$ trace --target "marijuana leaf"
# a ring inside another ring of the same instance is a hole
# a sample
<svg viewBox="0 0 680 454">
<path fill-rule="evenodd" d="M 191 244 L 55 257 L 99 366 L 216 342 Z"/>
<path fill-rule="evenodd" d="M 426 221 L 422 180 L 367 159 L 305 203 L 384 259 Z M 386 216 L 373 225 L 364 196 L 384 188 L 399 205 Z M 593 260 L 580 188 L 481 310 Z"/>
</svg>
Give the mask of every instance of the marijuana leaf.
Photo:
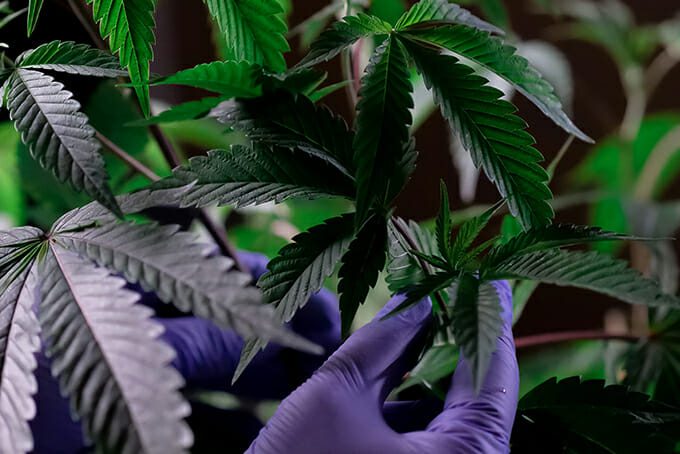
<svg viewBox="0 0 680 454">
<path fill-rule="evenodd" d="M 553 212 L 547 201 L 552 195 L 546 184 L 549 176 L 537 163 L 544 158 L 532 145 L 535 140 L 525 131 L 526 125 L 522 119 L 513 114 L 515 106 L 501 99 L 503 93 L 486 85 L 486 80 L 473 74 L 472 69 L 459 63 L 455 57 L 440 54 L 405 40 L 407 47 L 424 79 L 427 86 L 433 90 L 436 103 L 440 105 L 444 117 L 450 122 L 452 129 L 458 133 L 464 146 L 471 154 L 475 166 L 483 168 L 489 179 L 495 183 L 502 196 L 506 198 L 511 213 L 517 217 L 525 229 L 550 223 Z"/>
<path fill-rule="evenodd" d="M 480 19 L 461 7 L 446 0 L 421 0 L 415 4 L 407 11 L 402 16 L 395 25 L 395 30 L 402 31 L 411 27 L 426 24 L 456 23 L 468 25 L 477 29 L 495 33 L 503 33 L 503 31 L 495 26 Z"/>
<path fill-rule="evenodd" d="M 69 41 L 53 41 L 23 53 L 16 59 L 16 65 L 20 68 L 49 70 L 81 75 L 113 78 L 126 76 L 127 72 L 121 69 L 116 58 L 108 53 L 84 44 L 79 44 Z"/>
<path fill-rule="evenodd" d="M 500 333 L 502 321 L 499 295 L 491 283 L 483 283 L 476 277 L 469 273 L 464 273 L 450 289 L 450 298 L 454 303 L 452 315 L 452 327 L 456 342 L 460 347 L 465 357 L 470 363 L 474 387 L 477 392 L 480 390 L 491 360 L 492 353 L 496 350 L 497 339 Z"/>
<path fill-rule="evenodd" d="M 400 183 L 407 178 L 399 173 L 405 171 L 401 165 L 408 156 L 415 153 L 409 144 L 409 127 L 411 120 L 410 108 L 414 105 L 411 97 L 412 87 L 409 79 L 408 64 L 402 44 L 393 37 L 389 37 L 385 42 L 378 47 L 372 57 L 362 80 L 362 86 L 359 94 L 361 98 L 357 106 L 357 130 L 354 140 L 354 160 L 356 168 L 357 192 L 357 223 L 362 223 L 366 218 L 370 209 L 375 205 L 381 210 L 386 204 L 389 197 L 395 195 L 401 189 L 401 185 L 394 185 L 395 179 Z"/>
<path fill-rule="evenodd" d="M 205 117 L 211 110 L 221 102 L 225 101 L 225 97 L 209 97 L 194 101 L 190 101 L 173 106 L 157 115 L 153 116 L 149 118 L 134 122 L 134 125 L 144 126 L 152 124 L 175 122 L 189 120 L 193 120 Z"/>
<path fill-rule="evenodd" d="M 485 269 L 481 272 L 486 279 L 527 279 L 564 286 L 572 286 L 591 290 L 611 296 L 632 304 L 642 304 L 650 306 L 665 306 L 680 308 L 680 299 L 674 296 L 662 293 L 657 283 L 643 277 L 639 272 L 628 267 L 626 262 L 594 251 L 588 252 L 580 252 L 555 249 L 550 249 L 516 255 L 498 264 L 492 269 Z"/>
<path fill-rule="evenodd" d="M 224 59 L 260 64 L 271 71 L 280 72 L 286 69 L 283 53 L 290 49 L 285 37 L 287 27 L 283 15 L 284 11 L 280 3 L 276 0 L 204 0 L 211 15 L 216 21 L 220 30 L 224 35 L 227 54 Z"/>
<path fill-rule="evenodd" d="M 439 254 L 443 257 L 449 260 L 451 255 L 451 232 L 452 224 L 450 214 L 450 208 L 447 187 L 442 180 L 440 183 L 440 209 L 436 221 L 436 238 Z"/>
<path fill-rule="evenodd" d="M 268 271 L 258 280 L 258 285 L 262 290 L 267 302 L 276 306 L 276 315 L 283 322 L 289 322 L 297 311 L 305 305 L 311 296 L 322 288 L 325 279 L 332 274 L 350 242 L 354 229 L 353 215 L 343 215 L 326 221 L 294 237 L 293 242 L 280 250 L 278 255 L 268 263 Z M 233 380 L 235 382 L 251 361 L 266 345 L 267 341 L 258 338 L 247 342 L 244 346 Z"/>
<path fill-rule="evenodd" d="M 282 147 L 295 147 L 304 152 L 327 161 L 348 175 L 353 176 L 352 143 L 354 136 L 343 119 L 322 106 L 315 106 L 313 102 L 303 95 L 295 95 L 283 92 L 279 92 L 275 94 L 256 99 L 222 103 L 209 114 L 219 121 L 244 132 L 251 141 Z"/>
<path fill-rule="evenodd" d="M 235 144 L 229 151 L 215 150 L 208 152 L 207 156 L 191 158 L 189 163 L 174 170 L 173 175 L 157 183 L 155 188 L 164 189 L 189 185 L 182 201 L 183 206 L 203 206 L 212 204 L 242 206 L 265 203 L 272 201 L 279 203 L 291 197 L 312 199 L 312 198 L 337 196 L 349 198 L 354 196 L 354 185 L 351 179 L 324 161 L 294 149 L 281 148 L 277 149 L 262 145 L 255 145 L 251 148 Z"/>
<path fill-rule="evenodd" d="M 52 245 L 44 263 L 40 320 L 48 342 L 47 354 L 52 360 L 52 371 L 59 378 L 62 391 L 71 398 L 73 407 L 83 420 L 86 433 L 90 436 L 99 451 L 174 453 L 184 452 L 192 442 L 191 431 L 181 419 L 189 414 L 190 408 L 178 390 L 184 382 L 179 374 L 170 364 L 175 352 L 158 338 L 163 329 L 149 318 L 153 311 L 135 303 L 139 295 L 124 289 L 125 280 L 108 275 L 106 271 L 56 245 Z"/>
<path fill-rule="evenodd" d="M 354 43 L 361 38 L 365 38 L 370 36 L 390 34 L 392 30 L 392 26 L 388 23 L 377 17 L 370 15 L 359 13 L 359 14 L 345 17 L 340 21 L 333 23 L 331 27 L 320 35 L 311 45 L 309 52 L 297 66 L 302 67 L 312 66 L 331 59 L 337 55 L 343 50 Z"/>
<path fill-rule="evenodd" d="M 55 238 L 67 248 L 89 257 L 99 264 L 123 274 L 129 282 L 140 283 L 145 289 L 154 291 L 162 301 L 173 304 L 181 310 L 213 321 L 223 326 L 234 330 L 245 338 L 257 336 L 309 352 L 318 352 L 317 346 L 284 329 L 273 315 L 271 307 L 261 304 L 258 290 L 247 286 L 251 276 L 230 269 L 233 264 L 231 260 L 221 256 L 206 257 L 204 247 L 196 243 L 192 234 L 178 231 L 178 226 L 137 225 L 129 223 L 109 223 L 101 226 L 80 231 L 55 231 Z"/>
<path fill-rule="evenodd" d="M 227 98 L 238 97 L 254 97 L 261 94 L 261 87 L 258 81 L 260 68 L 248 62 L 240 61 L 215 61 L 215 62 L 200 64 L 192 68 L 183 70 L 171 75 L 152 80 L 149 85 L 184 85 L 199 88 L 218 93 Z"/>
<path fill-rule="evenodd" d="M 349 333 L 353 319 L 359 306 L 365 299 L 370 288 L 374 286 L 377 281 L 379 272 L 384 268 L 386 259 L 387 237 L 387 227 L 385 219 L 378 215 L 372 215 L 363 225 L 349 245 L 347 252 L 342 256 L 342 263 L 339 273 L 338 291 L 340 295 L 340 304 L 342 331 L 345 335 Z"/>
<path fill-rule="evenodd" d="M 258 286 L 262 289 L 267 302 L 275 305 L 278 313 L 284 322 L 289 321 L 293 316 L 308 300 L 315 293 L 320 290 L 326 278 L 331 275 L 337 264 L 349 246 L 354 227 L 352 215 L 342 215 L 328 220 L 294 237 L 292 243 L 282 248 L 278 255 L 268 265 L 268 272 L 262 276 L 258 282 Z"/>
<path fill-rule="evenodd" d="M 536 228 L 525 232 L 521 232 L 510 239 L 506 243 L 498 245 L 491 249 L 484 260 L 483 267 L 492 268 L 515 255 L 554 248 L 605 241 L 634 240 L 635 237 L 604 230 L 598 227 L 582 226 L 570 224 L 555 224 Z"/>
<path fill-rule="evenodd" d="M 680 410 L 657 401 L 650 401 L 647 395 L 630 391 L 625 387 L 618 385 L 605 386 L 604 380 L 581 381 L 580 377 L 571 377 L 559 381 L 555 378 L 550 379 L 532 390 L 519 401 L 518 412 L 512 437 L 512 445 L 518 449 L 534 449 L 538 443 L 542 450 L 554 452 L 595 453 L 663 452 L 674 452 L 680 425 Z"/>
<path fill-rule="evenodd" d="M 585 141 L 593 143 L 591 139 L 573 124 L 564 111 L 561 103 L 550 83 L 545 80 L 537 70 L 532 67 L 526 59 L 517 54 L 515 48 L 504 44 L 502 40 L 489 34 L 489 32 L 458 24 L 440 24 L 427 28 L 418 28 L 404 32 L 404 36 L 415 41 L 443 48 L 459 56 L 469 60 L 498 75 L 510 83 L 540 109 L 547 116 L 567 132 Z"/>
<path fill-rule="evenodd" d="M 29 0 L 28 6 L 27 29 L 27 34 L 28 36 L 32 35 L 38 20 L 43 4 L 43 0 Z"/>
<path fill-rule="evenodd" d="M 35 300 L 36 274 L 32 258 L 24 265 L 15 265 L 15 271 L 8 274 L 0 280 L 0 431 L 3 435 L 0 439 L 0 451 L 11 453 L 25 453 L 33 450 L 33 438 L 28 423 L 35 415 L 36 409 L 32 396 L 37 391 L 37 384 L 34 373 L 37 364 L 34 355 L 38 351 L 40 343 L 38 322 L 33 311 Z"/>
<path fill-rule="evenodd" d="M 153 57 L 152 45 L 155 40 L 153 31 L 155 26 L 153 14 L 156 4 L 156 0 L 86 0 L 92 7 L 94 20 L 99 23 L 101 36 L 109 39 L 109 46 L 112 53 L 118 53 L 121 65 L 127 69 L 131 80 L 134 85 L 144 115 L 148 117 L 150 104 L 149 89 L 146 84 L 149 78 L 149 63 Z"/>
<path fill-rule="evenodd" d="M 100 145 L 94 137 L 95 130 L 89 125 L 87 117 L 80 111 L 80 105 L 73 99 L 71 93 L 63 89 L 63 85 L 57 82 L 51 77 L 36 71 L 19 68 L 12 75 L 8 81 L 6 91 L 10 116 L 31 154 L 42 167 L 52 172 L 60 182 L 67 182 L 76 190 L 85 192 L 115 213 L 122 216 L 120 209 L 107 183 L 107 176 L 104 166 L 104 161 L 99 153 Z"/>
</svg>

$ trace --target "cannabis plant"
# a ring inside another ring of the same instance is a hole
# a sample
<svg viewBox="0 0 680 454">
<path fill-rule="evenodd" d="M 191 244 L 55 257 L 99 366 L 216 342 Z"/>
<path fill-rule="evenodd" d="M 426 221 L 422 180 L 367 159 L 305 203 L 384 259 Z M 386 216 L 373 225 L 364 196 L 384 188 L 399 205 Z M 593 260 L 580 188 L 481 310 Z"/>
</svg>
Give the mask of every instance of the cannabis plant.
<svg viewBox="0 0 680 454">
<path fill-rule="evenodd" d="M 570 136 L 591 141 L 569 118 L 550 83 L 505 41 L 502 30 L 447 0 L 420 0 L 393 22 L 361 11 L 361 5 L 338 5 L 347 14 L 313 39 L 306 57 L 289 68 L 283 54 L 289 50 L 284 10 L 278 0 L 204 0 L 217 29 L 224 58 L 166 75 L 151 75 L 155 0 L 69 1 L 94 43 L 51 41 L 25 51 L 3 43 L 1 74 L 3 104 L 31 158 L 60 181 L 93 201 L 60 216 L 50 228 L 20 227 L 0 232 L 0 452 L 29 452 L 33 444 L 28 422 L 35 414 L 35 353 L 44 348 L 53 371 L 98 452 L 182 452 L 191 446 L 192 434 L 183 420 L 189 410 L 180 378 L 170 365 L 174 353 L 159 340 L 160 329 L 125 282 L 139 285 L 178 309 L 232 329 L 248 340 L 234 380 L 269 341 L 317 354 L 320 348 L 283 327 L 336 271 L 343 333 L 348 335 L 358 309 L 383 272 L 392 292 L 406 297 L 395 313 L 429 296 L 433 301 L 432 348 L 423 353 L 422 363 L 454 364 L 458 349 L 471 362 L 474 384 L 479 388 L 486 374 L 501 326 L 499 297 L 491 283 L 496 280 L 521 280 L 584 288 L 636 305 L 679 310 L 680 300 L 612 255 L 571 248 L 580 244 L 636 239 L 596 227 L 554 223 L 548 172 L 541 166 L 542 157 L 515 106 L 483 76 L 492 73 L 506 81 Z M 614 452 L 621 441 L 602 428 L 603 418 L 663 449 L 673 445 L 680 411 L 622 388 L 571 379 L 548 381 L 528 393 L 520 403 L 514 445 L 520 449 L 533 437 L 549 445 Z M 454 228 L 446 187 L 442 184 L 440 210 L 433 230 L 393 215 L 395 200 L 416 167 L 418 152 L 412 132 L 413 77 L 420 77 L 464 150 L 497 188 L 499 203 Z M 232 209 L 294 199 L 343 198 L 354 207 L 309 228 L 283 247 L 256 284 L 239 268 L 233 249 L 205 207 L 229 205 Z M 79 78 L 113 78 L 122 96 L 134 96 L 142 116 L 131 127 L 148 127 L 172 172 L 164 178 L 96 129 L 65 84 Z M 159 124 L 208 117 L 216 120 L 242 138 L 224 149 L 214 149 L 183 162 Z M 219 246 L 219 253 L 176 225 L 159 225 L 138 214 L 157 206 L 190 208 Z M 207 98 L 175 105 L 152 117 L 150 86 L 183 85 L 214 93 Z M 104 149 L 150 181 L 135 192 L 113 190 L 102 153 Z M 325 95 L 343 87 L 356 102 L 353 126 L 321 103 Z M 481 235 L 492 216 L 506 209 L 519 225 L 514 235 Z M 348 79 L 324 86 L 325 75 L 318 65 L 340 57 Z M 29 36 L 39 22 L 43 0 L 29 0 L 26 13 Z M 360 42 L 370 50 L 370 58 L 358 81 L 351 76 L 361 57 L 351 49 Z M 449 355 L 433 357 L 434 348 L 455 344 Z M 7 21 L 17 18 L 4 2 Z"/>
</svg>

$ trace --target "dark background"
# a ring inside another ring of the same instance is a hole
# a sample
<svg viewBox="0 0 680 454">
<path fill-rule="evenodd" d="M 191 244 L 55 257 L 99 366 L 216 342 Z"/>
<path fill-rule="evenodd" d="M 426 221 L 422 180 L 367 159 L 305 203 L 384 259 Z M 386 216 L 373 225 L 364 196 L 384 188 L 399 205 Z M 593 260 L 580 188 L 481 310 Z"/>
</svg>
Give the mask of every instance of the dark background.
<svg viewBox="0 0 680 454">
<path fill-rule="evenodd" d="M 571 63 L 574 80 L 574 95 L 573 118 L 578 126 L 597 141 L 616 131 L 624 112 L 625 99 L 615 64 L 605 51 L 596 46 L 575 40 L 550 40 L 548 30 L 556 22 L 552 17 L 534 12 L 529 0 L 507 0 L 513 30 L 523 40 L 539 38 L 550 41 L 563 51 Z M 157 42 L 152 72 L 166 74 L 216 58 L 207 14 L 200 0 L 159 0 L 157 15 Z M 457 194 L 456 173 L 451 163 L 444 122 L 436 113 L 421 127 L 416 136 L 420 156 L 417 170 L 404 193 L 399 197 L 397 214 L 419 220 L 433 217 L 438 209 L 438 181 L 443 178 L 451 190 L 451 202 L 454 209 L 464 207 Z M 517 334 L 522 334 L 579 328 L 601 327 L 605 310 L 619 303 L 589 292 L 541 285 L 533 297 L 517 328 Z M 88 37 L 71 14 L 67 2 L 47 0 L 35 34 L 28 42 L 25 37 L 25 24 L 21 20 L 1 32 L 0 40 L 12 43 L 12 49 L 26 49 L 40 42 L 57 38 L 88 42 Z M 565 140 L 566 134 L 522 97 L 515 97 L 514 101 L 537 141 L 537 147 L 549 162 Z M 672 17 L 680 11 L 679 0 L 625 0 L 639 23 L 656 22 Z M 656 90 L 650 102 L 648 113 L 680 109 L 680 67 L 676 67 Z M 564 191 L 567 172 L 587 154 L 591 145 L 575 142 L 562 162 L 551 188 L 556 195 Z M 181 87 L 159 87 L 152 90 L 152 96 L 173 103 L 194 99 L 201 95 L 198 91 Z M 294 0 L 290 24 L 291 28 L 326 5 L 327 1 Z M 494 187 L 481 177 L 475 203 L 496 201 L 498 197 Z M 326 103 L 352 121 L 344 93 L 339 91 L 326 99 Z M 583 207 L 558 212 L 558 220 L 579 223 L 588 222 Z M 329 83 L 341 80 L 339 59 L 335 59 L 324 67 L 329 71 Z M 91 89 L 90 82 L 79 78 L 75 84 L 68 84 L 78 92 L 86 92 Z M 294 40 L 287 58 L 291 65 L 302 57 Z M 680 181 L 666 192 L 666 198 L 680 198 Z M 20 8 L 22 2 L 11 2 Z"/>
</svg>

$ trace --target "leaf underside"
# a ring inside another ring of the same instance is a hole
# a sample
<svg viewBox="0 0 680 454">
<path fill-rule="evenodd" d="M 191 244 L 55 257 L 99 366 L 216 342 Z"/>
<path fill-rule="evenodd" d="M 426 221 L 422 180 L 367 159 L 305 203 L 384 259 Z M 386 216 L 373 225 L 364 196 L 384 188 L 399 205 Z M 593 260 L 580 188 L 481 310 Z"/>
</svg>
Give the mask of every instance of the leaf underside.
<svg viewBox="0 0 680 454">
<path fill-rule="evenodd" d="M 47 339 L 47 353 L 52 362 L 52 371 L 59 378 L 61 391 L 70 397 L 72 406 L 82 419 L 85 430 L 99 451 L 129 453 L 184 453 L 192 442 L 192 433 L 182 419 L 190 413 L 190 407 L 179 392 L 184 380 L 170 364 L 174 354 L 173 350 L 158 338 L 163 328 L 151 320 L 152 310 L 136 303 L 139 294 L 123 289 L 125 280 L 111 276 L 104 270 L 58 246 L 52 246 L 43 265 L 42 299 L 40 303 L 40 320 Z"/>
<path fill-rule="evenodd" d="M 34 159 L 44 168 L 52 172 L 60 182 L 67 182 L 75 189 L 86 193 L 118 215 L 122 215 L 117 203 L 108 185 L 104 161 L 99 152 L 100 146 L 94 136 L 95 131 L 89 124 L 86 116 L 81 112 L 79 103 L 72 99 L 72 94 L 63 89 L 63 85 L 55 81 L 52 77 L 33 70 L 17 69 L 10 78 L 7 90 L 9 99 L 8 106 L 11 118 Z"/>
<path fill-rule="evenodd" d="M 53 41 L 21 54 L 16 61 L 16 65 L 22 68 L 48 70 L 86 76 L 109 77 L 123 77 L 127 75 L 126 71 L 122 70 L 116 58 L 111 54 L 84 44 L 79 44 L 69 41 Z"/>
</svg>

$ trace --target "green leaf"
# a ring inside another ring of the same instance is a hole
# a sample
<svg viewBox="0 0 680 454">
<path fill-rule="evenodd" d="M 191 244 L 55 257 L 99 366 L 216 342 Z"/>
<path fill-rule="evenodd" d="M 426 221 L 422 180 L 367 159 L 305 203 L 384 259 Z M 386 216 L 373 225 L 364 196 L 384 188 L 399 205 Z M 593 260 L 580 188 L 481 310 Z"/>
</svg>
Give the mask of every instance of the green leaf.
<svg viewBox="0 0 680 454">
<path fill-rule="evenodd" d="M 329 29 L 323 32 L 311 45 L 309 52 L 298 65 L 300 67 L 312 66 L 331 59 L 336 56 L 343 50 L 350 46 L 360 39 L 376 35 L 383 35 L 390 34 L 392 30 L 392 26 L 388 23 L 375 16 L 359 13 L 360 14 L 345 17 L 340 21 L 334 22 Z"/>
<path fill-rule="evenodd" d="M 417 258 L 411 253 L 411 248 L 397 229 L 396 224 L 400 224 L 402 230 L 408 232 L 411 239 L 422 253 L 442 259 L 438 252 L 435 239 L 431 232 L 423 228 L 413 221 L 406 221 L 400 218 L 393 217 L 388 224 L 389 244 L 389 260 L 387 266 L 387 275 L 386 280 L 390 291 L 394 294 L 407 289 L 426 278 Z"/>
<path fill-rule="evenodd" d="M 288 51 L 289 47 L 285 37 L 287 30 L 283 9 L 277 0 L 203 0 L 211 15 L 215 20 L 220 30 L 224 34 L 225 44 L 226 60 L 246 61 L 252 63 L 259 64 L 272 71 L 280 72 L 286 69 L 283 53 Z"/>
<path fill-rule="evenodd" d="M 114 78 L 127 76 L 127 72 L 121 69 L 117 59 L 113 55 L 98 49 L 93 48 L 85 44 L 77 44 L 71 41 L 53 41 L 23 53 L 16 59 L 16 65 L 22 68 L 47 70 L 87 76 L 108 77 Z"/>
<path fill-rule="evenodd" d="M 154 31 L 155 24 L 153 15 L 157 0 L 86 0 L 92 7 L 94 20 L 99 24 L 101 37 L 108 38 L 111 52 L 119 55 L 120 64 L 128 70 L 131 82 L 135 85 L 135 91 L 139 100 L 144 116 L 148 116 L 150 101 L 148 86 L 144 85 L 149 81 L 149 63 L 153 58 L 152 44 L 155 42 Z"/>
<path fill-rule="evenodd" d="M 43 4 L 43 0 L 29 0 L 28 5 L 27 28 L 27 36 L 31 36 L 34 30 L 38 20 Z"/>
<path fill-rule="evenodd" d="M 674 452 L 680 426 L 680 410 L 649 399 L 645 394 L 630 391 L 625 387 L 617 385 L 605 386 L 603 380 L 581 381 L 579 377 L 569 377 L 558 382 L 556 378 L 548 380 L 531 391 L 520 400 L 512 437 L 513 450 L 533 450 L 539 444 L 544 452 L 607 453 Z"/>
<path fill-rule="evenodd" d="M 522 119 L 514 114 L 515 106 L 501 99 L 503 93 L 486 85 L 486 80 L 473 74 L 472 69 L 459 63 L 455 57 L 443 55 L 407 41 L 407 47 L 424 79 L 427 86 L 433 90 L 436 103 L 441 107 L 442 113 L 459 136 L 463 145 L 470 153 L 476 167 L 482 167 L 490 180 L 495 183 L 502 196 L 506 198 L 511 213 L 518 217 L 524 228 L 549 224 L 553 215 L 552 207 L 546 202 L 553 197 L 547 185 L 548 175 L 538 163 L 544 158 L 533 146 L 534 138 L 525 131 L 526 125 Z"/>
<path fill-rule="evenodd" d="M 182 200 L 182 206 L 204 206 L 212 204 L 242 206 L 272 202 L 279 203 L 291 197 L 312 199 L 322 197 L 341 197 L 352 198 L 354 194 L 354 185 L 351 179 L 323 160 L 298 151 L 284 148 L 275 149 L 260 144 L 251 148 L 235 144 L 230 150 L 212 150 L 205 156 L 191 158 L 187 164 L 175 169 L 173 175 L 155 184 L 154 188 L 165 189 L 190 185 Z"/>
<path fill-rule="evenodd" d="M 456 267 L 460 266 L 462 262 L 466 261 L 474 257 L 482 251 L 478 249 L 466 253 L 472 244 L 490 220 L 493 215 L 500 207 L 503 201 L 500 201 L 480 215 L 466 221 L 462 223 L 451 246 L 450 259 Z"/>
<path fill-rule="evenodd" d="M 433 295 L 446 289 L 454 284 L 460 274 L 448 271 L 438 271 L 432 274 L 427 274 L 418 282 L 408 287 L 406 291 L 406 299 L 385 317 L 391 316 L 406 309 L 426 297 Z"/>
<path fill-rule="evenodd" d="M 24 69 L 16 69 L 9 81 L 7 91 L 10 116 L 34 159 L 44 168 L 52 172 L 61 183 L 68 182 L 74 189 L 86 193 L 118 215 L 123 215 L 107 183 L 107 176 L 102 157 L 99 153 L 100 145 L 94 137 L 95 131 L 89 124 L 86 116 L 81 112 L 79 103 L 72 99 L 72 94 L 63 89 L 63 85 L 57 82 L 51 77 L 36 71 Z"/>
<path fill-rule="evenodd" d="M 415 385 L 421 384 L 428 388 L 433 388 L 438 381 L 446 377 L 450 377 L 456 369 L 456 360 L 458 356 L 459 347 L 453 344 L 447 344 L 430 347 L 425 353 L 418 363 L 408 374 L 408 376 L 400 386 L 394 390 L 398 393 Z"/>
<path fill-rule="evenodd" d="M 452 226 L 450 214 L 450 208 L 448 194 L 448 190 L 443 180 L 440 183 L 440 207 L 438 215 L 436 219 L 436 238 L 439 254 L 441 256 L 448 260 L 451 256 L 451 232 Z"/>
<path fill-rule="evenodd" d="M 494 270 L 485 272 L 485 277 L 489 279 L 528 279 L 563 286 L 571 286 L 587 289 L 617 298 L 627 303 L 680 308 L 680 299 L 674 296 L 662 293 L 657 282 L 645 278 L 637 271 L 628 267 L 626 262 L 594 251 L 588 252 L 579 252 L 553 249 L 516 255 L 495 266 Z"/>
<path fill-rule="evenodd" d="M 224 101 L 225 97 L 208 97 L 194 101 L 190 101 L 173 106 L 159 114 L 143 120 L 134 122 L 134 125 L 144 126 L 153 124 L 177 122 L 202 118 L 209 114 L 212 109 L 220 103 Z"/>
<path fill-rule="evenodd" d="M 182 419 L 190 413 L 190 407 L 179 391 L 183 383 L 182 377 L 170 364 L 174 354 L 173 350 L 159 339 L 162 328 L 151 320 L 152 310 L 136 303 L 140 295 L 124 289 L 125 280 L 110 275 L 104 270 L 56 245 L 52 245 L 43 265 L 40 310 L 40 321 L 47 343 L 47 354 L 51 359 L 52 372 L 59 380 L 62 393 L 70 397 L 72 407 L 82 419 L 85 431 L 100 452 L 152 452 L 179 453 L 188 448 L 192 442 L 191 431 Z"/>
<path fill-rule="evenodd" d="M 277 94 L 251 100 L 239 100 L 235 103 L 223 103 L 216 107 L 211 114 L 217 120 L 245 133 L 251 141 L 282 147 L 296 147 L 304 152 L 327 161 L 348 175 L 353 175 L 352 151 L 352 143 L 354 136 L 343 119 L 332 113 L 327 107 L 314 105 L 309 99 L 302 95 L 295 95 L 279 92 Z"/>
<path fill-rule="evenodd" d="M 192 68 L 183 70 L 171 75 L 152 80 L 149 85 L 184 85 L 199 88 L 218 93 L 225 97 L 255 97 L 261 95 L 261 87 L 258 80 L 260 70 L 258 66 L 242 61 L 216 61 L 197 65 Z"/>
<path fill-rule="evenodd" d="M 592 143 L 591 139 L 573 124 L 564 111 L 561 102 L 550 83 L 542 77 L 540 73 L 530 65 L 526 59 L 517 54 L 514 47 L 507 45 L 499 38 L 492 36 L 487 32 L 463 25 L 449 24 L 422 29 L 410 30 L 405 34 L 408 38 L 423 43 L 440 47 L 452 52 L 456 55 L 476 63 L 506 80 L 525 96 L 562 129 L 584 141 Z"/>
<path fill-rule="evenodd" d="M 0 439 L 0 451 L 10 453 L 26 453 L 33 450 L 33 438 L 28 422 L 35 416 L 36 408 L 33 398 L 38 386 L 34 373 L 37 363 L 34 356 L 40 348 L 39 326 L 33 310 L 33 304 L 35 303 L 36 271 L 31 260 L 22 271 L 7 274 L 0 282 L 0 431 L 3 435 Z"/>
<path fill-rule="evenodd" d="M 543 250 L 597 242 L 608 241 L 633 240 L 635 237 L 604 230 L 598 227 L 582 226 L 570 224 L 555 224 L 546 226 L 534 228 L 528 231 L 519 233 L 504 243 L 496 246 L 490 251 L 484 261 L 483 268 L 492 268 L 513 256 Z"/>
<path fill-rule="evenodd" d="M 342 215 L 328 220 L 294 237 L 292 243 L 282 248 L 277 257 L 270 261 L 267 267 L 268 271 L 259 279 L 258 283 L 268 303 L 275 305 L 277 312 L 285 323 L 290 321 L 296 312 L 308 301 L 311 296 L 322 288 L 325 279 L 332 274 L 338 262 L 348 248 L 353 233 L 354 223 L 352 215 Z"/>
<path fill-rule="evenodd" d="M 376 204 L 380 210 L 388 201 L 387 199 L 400 191 L 408 176 L 402 174 L 401 162 L 416 153 L 409 148 L 409 126 L 412 120 L 410 110 L 413 106 L 407 59 L 400 42 L 391 37 L 378 47 L 371 58 L 362 81 L 357 108 L 357 130 L 354 139 L 354 160 L 356 168 L 357 192 L 357 223 L 365 221 L 370 209 Z"/>
<path fill-rule="evenodd" d="M 478 29 L 496 33 L 504 33 L 499 28 L 480 19 L 461 7 L 446 0 L 421 0 L 412 6 L 409 10 L 404 13 L 395 26 L 396 31 L 401 31 L 416 26 L 446 23 L 456 23 L 468 25 Z"/>
<path fill-rule="evenodd" d="M 451 287 L 450 297 L 454 304 L 452 314 L 452 326 L 455 339 L 470 366 L 474 388 L 478 393 L 481 388 L 490 364 L 492 354 L 495 350 L 502 323 L 501 314 L 500 297 L 491 283 L 481 283 L 473 274 L 463 273 L 455 286 Z"/>
<path fill-rule="evenodd" d="M 376 284 L 379 274 L 385 265 L 387 244 L 387 227 L 385 219 L 378 215 L 373 215 L 363 225 L 349 245 L 347 252 L 343 255 L 339 275 L 338 291 L 340 295 L 340 306 L 342 331 L 345 335 L 349 333 L 355 315 L 360 304 L 364 302 L 369 290 Z"/>
<path fill-rule="evenodd" d="M 632 346 L 625 356 L 624 370 L 625 376 L 623 383 L 638 391 L 645 392 L 651 392 L 654 399 L 675 405 L 680 405 L 680 389 L 678 385 L 680 381 L 680 314 L 676 311 L 672 311 L 663 320 L 652 325 L 652 335 Z"/>
<path fill-rule="evenodd" d="M 154 291 L 163 302 L 171 303 L 181 310 L 213 321 L 224 327 L 232 329 L 245 338 L 256 336 L 310 352 L 319 352 L 317 346 L 285 329 L 274 316 L 271 307 L 260 303 L 260 295 L 256 288 L 248 287 L 250 276 L 230 269 L 234 263 L 225 257 L 205 257 L 205 247 L 195 241 L 193 234 L 178 231 L 178 226 L 137 225 L 129 223 L 110 223 L 94 228 L 71 231 L 56 231 L 55 238 L 65 247 L 88 257 L 98 264 L 123 274 L 129 282 L 140 283 L 145 289 Z"/>
</svg>

